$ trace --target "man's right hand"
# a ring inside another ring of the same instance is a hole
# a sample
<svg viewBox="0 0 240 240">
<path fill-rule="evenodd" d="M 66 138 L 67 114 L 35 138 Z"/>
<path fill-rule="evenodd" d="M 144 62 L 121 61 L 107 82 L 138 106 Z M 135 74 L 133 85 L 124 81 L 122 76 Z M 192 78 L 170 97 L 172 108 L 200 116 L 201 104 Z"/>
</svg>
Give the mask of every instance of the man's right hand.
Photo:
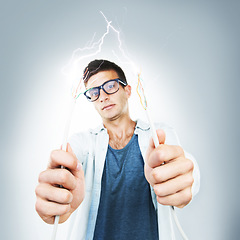
<svg viewBox="0 0 240 240">
<path fill-rule="evenodd" d="M 84 199 L 85 188 L 84 175 L 81 164 L 77 159 L 71 148 L 68 143 L 66 152 L 62 150 L 55 150 L 51 152 L 50 158 L 50 162 L 48 168 L 44 171 L 40 173 L 39 178 L 39 183 L 35 190 L 37 199 L 35 207 L 39 215 L 46 223 L 53 224 L 55 216 L 58 215 L 60 216 L 59 223 L 65 222 L 69 217 L 78 207 Z M 64 169 L 60 168 L 60 166 L 64 166 Z M 60 189 L 59 185 L 64 186 Z"/>
</svg>

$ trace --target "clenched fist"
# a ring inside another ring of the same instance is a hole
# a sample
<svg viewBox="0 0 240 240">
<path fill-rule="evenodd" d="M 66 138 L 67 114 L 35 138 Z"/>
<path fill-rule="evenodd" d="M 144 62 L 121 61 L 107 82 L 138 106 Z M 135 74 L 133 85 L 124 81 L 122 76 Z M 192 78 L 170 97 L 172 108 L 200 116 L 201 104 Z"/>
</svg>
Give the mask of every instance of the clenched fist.
<svg viewBox="0 0 240 240">
<path fill-rule="evenodd" d="M 156 149 L 153 141 L 151 138 L 149 145 L 146 156 L 146 161 L 144 170 L 145 172 L 145 176 L 147 180 L 153 188 L 155 193 L 157 197 L 158 202 L 163 205 L 175 206 L 181 208 L 187 205 L 191 201 L 192 197 L 192 193 L 191 191 L 194 179 L 193 178 L 193 162 L 185 157 L 183 149 L 179 146 L 173 145 L 165 145 L 165 134 L 163 130 L 157 130 L 158 139 L 160 144 Z"/>
<path fill-rule="evenodd" d="M 61 223 L 67 220 L 71 214 L 75 211 L 84 199 L 85 188 L 84 175 L 81 164 L 77 159 L 68 143 L 66 152 L 62 150 L 55 150 L 51 152 L 50 158 L 50 162 L 48 168 L 44 171 L 40 173 L 39 178 L 39 183 L 35 190 L 37 199 L 35 207 L 39 215 L 46 223 L 53 224 L 55 216 L 58 215 L 60 216 L 59 222 Z M 64 166 L 64 169 L 60 168 L 60 166 Z M 62 188 L 59 187 L 60 184 Z"/>
</svg>

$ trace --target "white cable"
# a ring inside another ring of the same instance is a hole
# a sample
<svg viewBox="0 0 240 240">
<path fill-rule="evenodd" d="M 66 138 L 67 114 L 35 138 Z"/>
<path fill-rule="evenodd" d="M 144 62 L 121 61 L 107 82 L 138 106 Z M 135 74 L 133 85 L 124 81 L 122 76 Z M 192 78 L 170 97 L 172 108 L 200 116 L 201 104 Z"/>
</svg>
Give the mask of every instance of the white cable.
<svg viewBox="0 0 240 240">
<path fill-rule="evenodd" d="M 157 135 L 156 130 L 153 123 L 148 111 L 148 108 L 146 108 L 146 113 L 150 126 L 155 147 L 156 148 L 158 147 L 159 143 L 159 141 Z M 188 239 L 181 226 L 176 215 L 175 211 L 173 206 L 170 206 L 171 212 L 177 227 L 181 235 L 184 240 L 188 240 Z"/>
<path fill-rule="evenodd" d="M 71 100 L 68 107 L 69 114 L 67 115 L 67 119 L 65 127 L 63 139 L 62 146 L 62 150 L 66 151 L 67 149 L 67 142 L 70 126 L 75 104 L 76 103 L 76 99 L 71 99 Z M 55 217 L 53 229 L 51 240 L 55 240 L 56 238 L 57 230 L 60 216 L 58 215 L 55 216 Z M 64 168 L 62 165 L 61 168 Z M 60 187 L 62 187 L 61 185 Z"/>
<path fill-rule="evenodd" d="M 175 210 L 173 206 L 169 207 L 171 208 L 171 212 L 176 224 L 178 229 L 181 234 L 181 236 L 182 236 L 184 240 L 188 240 L 188 238 L 184 232 L 180 224 L 176 215 L 176 214 Z"/>
<path fill-rule="evenodd" d="M 55 240 L 56 239 L 56 235 L 59 221 L 59 215 L 56 215 L 55 217 L 53 229 L 51 240 Z"/>
</svg>

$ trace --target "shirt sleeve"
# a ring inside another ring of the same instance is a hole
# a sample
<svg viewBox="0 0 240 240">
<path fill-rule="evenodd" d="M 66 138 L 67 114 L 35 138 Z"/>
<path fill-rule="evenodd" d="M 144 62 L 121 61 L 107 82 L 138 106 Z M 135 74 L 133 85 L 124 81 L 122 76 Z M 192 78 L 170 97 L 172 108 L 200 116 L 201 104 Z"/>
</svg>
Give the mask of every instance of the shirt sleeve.
<svg viewBox="0 0 240 240">
<path fill-rule="evenodd" d="M 84 165 L 86 160 L 89 153 L 89 134 L 86 132 L 80 132 L 82 133 L 77 133 L 71 136 L 69 140 L 70 141 L 68 141 L 72 148 L 74 153 L 79 161 Z"/>
</svg>

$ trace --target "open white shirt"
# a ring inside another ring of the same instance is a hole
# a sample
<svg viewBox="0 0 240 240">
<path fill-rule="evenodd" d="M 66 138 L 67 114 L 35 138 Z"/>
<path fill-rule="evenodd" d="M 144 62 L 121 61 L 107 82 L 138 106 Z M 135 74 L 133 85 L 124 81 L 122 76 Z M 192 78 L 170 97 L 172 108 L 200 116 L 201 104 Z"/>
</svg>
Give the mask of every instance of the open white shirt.
<svg viewBox="0 0 240 240">
<path fill-rule="evenodd" d="M 84 200 L 78 208 L 72 215 L 69 220 L 70 222 L 71 220 L 70 227 L 69 239 L 78 240 L 86 239 L 91 240 L 93 237 L 99 204 L 101 191 L 101 182 L 105 161 L 109 140 L 107 129 L 102 125 L 95 129 L 84 132 L 78 133 L 72 136 L 69 142 L 79 161 L 82 163 L 85 177 L 85 196 Z M 158 223 L 159 239 L 164 240 L 172 240 L 174 236 L 171 224 L 171 214 L 169 206 L 164 206 L 158 203 L 157 202 L 155 194 L 151 186 L 151 193 L 154 206 L 158 213 Z M 139 146 L 144 160 L 145 162 L 145 157 L 151 135 L 150 125 L 138 119 L 134 133 L 138 135 Z M 178 138 L 173 128 L 163 123 L 155 124 L 156 129 L 164 129 L 166 136 L 165 144 L 172 145 L 180 145 Z M 185 153 L 186 158 L 192 160 L 194 164 L 194 169 L 193 173 L 194 181 L 192 188 L 193 197 L 199 191 L 200 183 L 200 174 L 198 164 L 192 155 L 186 152 Z"/>
</svg>

